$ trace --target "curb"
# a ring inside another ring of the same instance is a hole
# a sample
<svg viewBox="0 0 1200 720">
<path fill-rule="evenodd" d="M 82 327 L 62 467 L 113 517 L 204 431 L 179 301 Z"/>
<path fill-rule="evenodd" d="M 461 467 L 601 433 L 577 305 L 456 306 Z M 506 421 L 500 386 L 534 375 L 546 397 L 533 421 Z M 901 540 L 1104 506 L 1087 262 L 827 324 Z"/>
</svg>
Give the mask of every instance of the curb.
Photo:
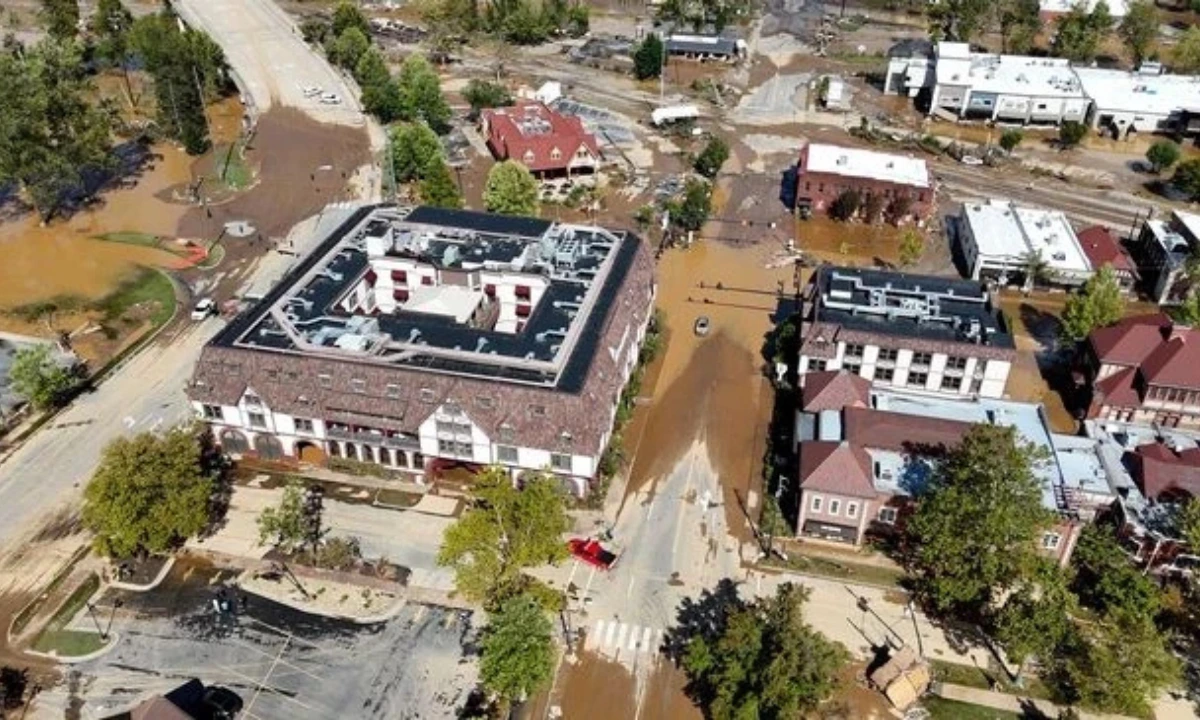
<svg viewBox="0 0 1200 720">
<path fill-rule="evenodd" d="M 105 587 L 109 587 L 134 592 L 147 592 L 159 586 L 175 563 L 176 555 L 171 555 L 164 564 L 157 575 L 149 584 L 141 585 L 119 581 L 112 581 Z"/>
<path fill-rule="evenodd" d="M 747 566 L 751 569 L 759 572 L 802 576 L 832 582 L 840 583 L 847 586 L 867 587 L 883 591 L 894 592 L 908 596 L 912 596 L 909 591 L 899 587 L 847 578 L 842 578 L 767 564 L 755 563 Z"/>
<path fill-rule="evenodd" d="M 377 615 L 364 617 L 347 615 L 335 612 L 322 611 L 311 608 L 289 598 L 275 596 L 255 590 L 242 583 L 243 579 L 251 576 L 254 570 L 247 569 L 237 577 L 236 586 L 242 592 L 281 604 L 303 613 L 311 615 L 331 618 L 350 622 L 361 625 L 371 625 L 385 622 L 397 616 L 404 607 L 409 603 L 409 599 L 402 595 L 397 598 L 396 602 L 387 612 Z"/>
<path fill-rule="evenodd" d="M 89 654 L 80 656 L 61 656 L 55 653 L 45 653 L 30 649 L 22 651 L 26 654 L 66 664 L 79 664 L 96 659 L 112 651 L 116 646 L 120 639 L 119 633 L 111 632 L 108 636 L 108 641 L 106 645 L 99 650 Z"/>
</svg>

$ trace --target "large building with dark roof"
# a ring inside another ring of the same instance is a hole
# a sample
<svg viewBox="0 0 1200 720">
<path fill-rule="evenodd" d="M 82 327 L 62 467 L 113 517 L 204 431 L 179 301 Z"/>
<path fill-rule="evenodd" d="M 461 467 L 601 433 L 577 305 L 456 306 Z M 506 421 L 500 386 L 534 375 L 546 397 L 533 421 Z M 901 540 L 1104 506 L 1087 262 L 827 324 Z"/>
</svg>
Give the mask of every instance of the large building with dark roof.
<svg viewBox="0 0 1200 720">
<path fill-rule="evenodd" d="M 1013 337 L 1002 315 L 981 283 L 859 268 L 824 266 L 815 272 L 803 300 L 798 370 L 803 384 L 807 373 L 844 369 L 878 385 L 963 396 L 1002 397 L 1016 352 Z"/>
<path fill-rule="evenodd" d="M 361 208 L 330 234 L 254 307 L 233 320 L 203 351 L 188 392 L 196 410 L 229 453 L 320 464 L 330 457 L 373 463 L 419 477 L 448 465 L 502 465 L 515 472 L 548 470 L 565 479 L 575 492 L 585 492 L 608 442 L 619 396 L 634 366 L 650 318 L 655 289 L 652 259 L 644 243 L 631 234 L 590 226 L 423 207 L 411 209 L 383 205 Z"/>
</svg>

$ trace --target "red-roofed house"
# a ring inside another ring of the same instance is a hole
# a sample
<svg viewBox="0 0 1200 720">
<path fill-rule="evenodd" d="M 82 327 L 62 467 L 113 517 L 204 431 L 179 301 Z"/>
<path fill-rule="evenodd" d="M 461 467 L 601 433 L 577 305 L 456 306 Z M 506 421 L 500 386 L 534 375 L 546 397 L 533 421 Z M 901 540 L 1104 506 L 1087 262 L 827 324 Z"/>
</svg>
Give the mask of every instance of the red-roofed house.
<svg viewBox="0 0 1200 720">
<path fill-rule="evenodd" d="M 1127 317 L 1110 326 L 1097 329 L 1089 336 L 1082 362 L 1082 372 L 1093 387 L 1088 417 L 1145 425 L 1155 424 L 1165 427 L 1200 428 L 1200 330 L 1176 324 L 1164 313 Z"/>
<path fill-rule="evenodd" d="M 594 135 L 586 132 L 579 118 L 562 114 L 539 102 L 523 101 L 509 107 L 484 110 L 481 115 L 482 130 L 492 154 L 499 160 L 513 160 L 522 164 L 536 175 L 543 177 L 595 172 L 600 163 L 601 155 Z"/>
<path fill-rule="evenodd" d="M 1077 239 L 1092 268 L 1097 270 L 1106 265 L 1111 266 L 1122 289 L 1126 293 L 1131 292 L 1138 278 L 1136 265 L 1110 229 L 1103 226 L 1092 226 L 1077 233 Z"/>
<path fill-rule="evenodd" d="M 802 377 L 801 402 L 807 412 L 818 412 L 831 409 L 839 410 L 845 407 L 866 407 L 869 402 L 871 382 L 855 374 L 831 370 L 808 373 Z"/>
</svg>

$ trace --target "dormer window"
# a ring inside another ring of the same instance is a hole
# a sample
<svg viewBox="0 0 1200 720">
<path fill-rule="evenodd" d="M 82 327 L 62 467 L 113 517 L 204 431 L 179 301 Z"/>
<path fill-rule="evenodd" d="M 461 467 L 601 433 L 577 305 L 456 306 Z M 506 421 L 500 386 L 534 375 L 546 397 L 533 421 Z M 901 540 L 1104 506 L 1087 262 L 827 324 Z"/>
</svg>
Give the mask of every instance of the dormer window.
<svg viewBox="0 0 1200 720">
<path fill-rule="evenodd" d="M 431 403 L 435 401 L 435 394 L 433 390 L 426 388 L 422 388 L 419 392 L 419 397 L 422 402 Z"/>
<path fill-rule="evenodd" d="M 533 404 L 535 405 L 530 405 L 529 410 L 531 417 L 545 417 L 547 411 L 545 405 Z"/>
<path fill-rule="evenodd" d="M 532 150 L 527 150 L 522 157 L 525 162 L 531 162 L 536 158 Z"/>
<path fill-rule="evenodd" d="M 552 160 L 557 160 L 561 159 L 561 152 L 558 147 L 554 147 L 551 151 L 550 156 Z"/>
<path fill-rule="evenodd" d="M 244 397 L 244 404 L 248 407 L 260 407 L 262 403 L 259 397 L 252 393 L 246 393 Z"/>
</svg>

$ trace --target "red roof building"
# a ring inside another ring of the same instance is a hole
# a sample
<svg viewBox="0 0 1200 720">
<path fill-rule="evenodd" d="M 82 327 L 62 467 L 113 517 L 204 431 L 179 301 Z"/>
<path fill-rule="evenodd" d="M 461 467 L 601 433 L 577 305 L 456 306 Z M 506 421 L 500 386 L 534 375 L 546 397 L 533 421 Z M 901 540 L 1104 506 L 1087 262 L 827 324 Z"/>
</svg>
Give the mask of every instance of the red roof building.
<svg viewBox="0 0 1200 720">
<path fill-rule="evenodd" d="M 1177 324 L 1163 313 L 1127 317 L 1110 326 L 1095 330 L 1089 337 L 1084 355 L 1082 372 L 1092 385 L 1092 397 L 1088 412 L 1088 417 L 1146 425 L 1152 424 L 1168 427 L 1200 428 L 1200 344 L 1200 330 Z"/>
<path fill-rule="evenodd" d="M 1092 268 L 1097 270 L 1106 265 L 1111 266 L 1123 291 L 1130 292 L 1138 278 L 1136 264 L 1109 228 L 1101 226 L 1092 226 L 1077 233 L 1077 239 Z"/>
<path fill-rule="evenodd" d="M 513 106 L 484 110 L 481 117 L 483 134 L 494 157 L 499 160 L 513 160 L 519 162 L 536 175 L 568 175 L 581 172 L 594 172 L 599 166 L 601 155 L 594 135 L 586 132 L 579 118 L 560 114 L 541 102 L 522 101 Z"/>
</svg>

